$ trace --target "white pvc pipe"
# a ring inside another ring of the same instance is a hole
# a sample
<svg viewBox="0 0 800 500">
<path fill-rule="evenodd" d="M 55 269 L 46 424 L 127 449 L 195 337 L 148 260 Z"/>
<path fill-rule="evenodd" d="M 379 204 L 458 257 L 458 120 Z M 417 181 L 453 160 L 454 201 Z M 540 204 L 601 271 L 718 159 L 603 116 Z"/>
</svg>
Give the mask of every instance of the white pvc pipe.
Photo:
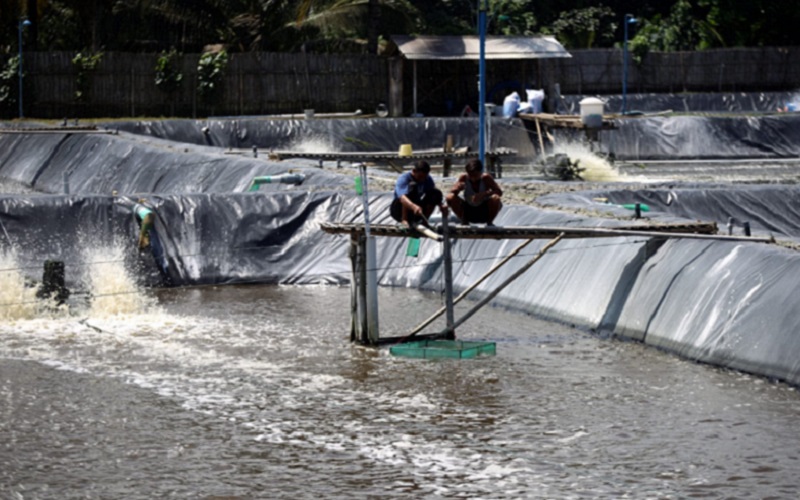
<svg viewBox="0 0 800 500">
<path fill-rule="evenodd" d="M 359 165 L 362 183 L 362 200 L 365 223 L 366 253 L 366 258 L 367 324 L 368 336 L 372 344 L 377 344 L 379 337 L 379 318 L 378 311 L 377 278 L 376 241 L 374 237 L 370 234 L 370 225 L 369 206 L 367 166 L 364 164 Z"/>
</svg>

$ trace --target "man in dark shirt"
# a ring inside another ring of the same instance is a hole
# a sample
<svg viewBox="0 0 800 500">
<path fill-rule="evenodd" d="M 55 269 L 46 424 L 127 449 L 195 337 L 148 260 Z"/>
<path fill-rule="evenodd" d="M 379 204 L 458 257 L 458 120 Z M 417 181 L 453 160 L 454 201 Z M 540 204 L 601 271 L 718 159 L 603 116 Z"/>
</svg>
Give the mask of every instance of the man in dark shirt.
<svg viewBox="0 0 800 500">
<path fill-rule="evenodd" d="M 394 192 L 394 198 L 390 210 L 391 216 L 397 221 L 409 226 L 421 221 L 425 224 L 436 206 L 442 206 L 443 194 L 436 186 L 430 175 L 430 165 L 425 160 L 420 160 L 415 165 L 412 171 L 404 173 L 397 180 Z"/>
</svg>

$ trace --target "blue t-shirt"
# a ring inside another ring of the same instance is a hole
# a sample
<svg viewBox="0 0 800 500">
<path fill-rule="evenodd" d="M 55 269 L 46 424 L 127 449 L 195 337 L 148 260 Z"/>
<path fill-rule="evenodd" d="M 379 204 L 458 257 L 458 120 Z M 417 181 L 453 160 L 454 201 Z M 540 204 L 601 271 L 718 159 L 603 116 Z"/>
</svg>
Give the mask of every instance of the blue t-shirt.
<svg viewBox="0 0 800 500">
<path fill-rule="evenodd" d="M 146 216 L 152 213 L 151 209 L 141 204 L 136 204 L 134 207 L 134 212 L 136 216 L 139 221 L 143 220 Z"/>
<path fill-rule="evenodd" d="M 416 192 L 417 196 L 422 196 L 427 191 L 435 189 L 435 184 L 432 178 L 428 175 L 423 183 L 418 183 L 413 177 L 411 172 L 405 172 L 397 180 L 394 192 L 394 198 L 399 198 L 404 195 L 412 195 L 413 192 Z"/>
</svg>

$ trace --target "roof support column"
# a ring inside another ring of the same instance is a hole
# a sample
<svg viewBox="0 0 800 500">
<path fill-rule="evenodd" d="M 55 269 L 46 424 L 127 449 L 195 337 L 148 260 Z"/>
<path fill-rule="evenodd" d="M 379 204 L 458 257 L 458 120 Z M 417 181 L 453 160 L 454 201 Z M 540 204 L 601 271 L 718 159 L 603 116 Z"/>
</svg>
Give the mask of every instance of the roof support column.
<svg viewBox="0 0 800 500">
<path fill-rule="evenodd" d="M 390 58 L 388 63 L 389 79 L 389 108 L 390 116 L 395 117 L 399 117 L 403 116 L 403 71 L 404 59 L 401 57 Z"/>
</svg>

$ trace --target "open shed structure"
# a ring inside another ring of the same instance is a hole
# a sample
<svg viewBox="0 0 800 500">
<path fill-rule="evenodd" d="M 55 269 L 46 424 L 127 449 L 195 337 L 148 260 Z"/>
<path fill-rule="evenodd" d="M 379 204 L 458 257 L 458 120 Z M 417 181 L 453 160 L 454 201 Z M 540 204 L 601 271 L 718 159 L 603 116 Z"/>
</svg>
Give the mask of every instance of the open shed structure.
<svg viewBox="0 0 800 500">
<path fill-rule="evenodd" d="M 417 105 L 418 101 L 417 68 L 417 61 L 480 61 L 480 40 L 478 36 L 415 36 L 395 35 L 391 38 L 401 55 L 392 65 L 390 71 L 390 113 L 394 116 L 402 116 L 403 108 L 403 84 L 404 60 L 412 60 L 413 82 L 413 115 L 418 113 Z M 487 36 L 485 44 L 485 61 L 512 60 L 538 60 L 554 58 L 569 58 L 573 56 L 553 37 L 547 36 L 528 37 L 518 36 Z M 541 74 L 541 65 L 537 69 Z"/>
</svg>

